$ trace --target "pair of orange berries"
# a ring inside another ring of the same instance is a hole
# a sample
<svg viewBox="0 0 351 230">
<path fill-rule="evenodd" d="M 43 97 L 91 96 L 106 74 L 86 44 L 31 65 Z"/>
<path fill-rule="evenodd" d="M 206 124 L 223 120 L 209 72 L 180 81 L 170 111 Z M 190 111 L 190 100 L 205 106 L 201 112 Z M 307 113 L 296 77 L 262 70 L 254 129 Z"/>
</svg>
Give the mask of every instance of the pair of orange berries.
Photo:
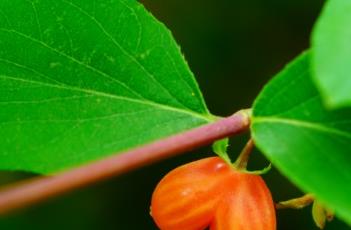
<svg viewBox="0 0 351 230">
<path fill-rule="evenodd" d="M 157 186 L 152 196 L 151 209 L 151 214 L 158 227 L 162 230 L 202 230 L 208 228 L 211 230 L 275 230 L 276 226 L 275 207 L 270 192 L 262 178 L 260 176 L 247 173 L 236 169 L 218 157 L 212 157 L 200 160 L 178 167 L 166 175 Z"/>
</svg>

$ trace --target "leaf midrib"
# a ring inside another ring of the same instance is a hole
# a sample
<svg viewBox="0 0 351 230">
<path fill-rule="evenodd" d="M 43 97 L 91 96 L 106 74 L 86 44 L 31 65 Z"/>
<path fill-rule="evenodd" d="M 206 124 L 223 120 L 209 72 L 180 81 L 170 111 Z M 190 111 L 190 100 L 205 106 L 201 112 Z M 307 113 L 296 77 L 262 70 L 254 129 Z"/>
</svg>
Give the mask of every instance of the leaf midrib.
<svg viewBox="0 0 351 230">
<path fill-rule="evenodd" d="M 315 130 L 340 136 L 344 137 L 351 140 L 351 134 L 342 130 L 330 127 L 317 122 L 310 122 L 301 120 L 293 119 L 278 117 L 253 117 L 253 124 L 262 123 L 275 123 L 286 124 L 288 125 L 307 128 Z"/>
<path fill-rule="evenodd" d="M 152 106 L 159 109 L 164 110 L 172 111 L 185 114 L 198 118 L 207 122 L 213 122 L 214 120 L 215 119 L 208 115 L 208 116 L 188 110 L 177 108 L 147 100 L 140 100 L 112 94 L 95 90 L 89 89 L 85 89 L 72 86 L 64 85 L 58 85 L 30 80 L 2 74 L 1 76 L 0 74 L 0 79 L 10 80 L 23 82 L 32 84 L 36 84 L 42 86 L 54 88 L 76 92 L 81 92 L 94 95 L 108 98 L 113 99 L 122 100 L 136 103 L 145 105 Z"/>
</svg>

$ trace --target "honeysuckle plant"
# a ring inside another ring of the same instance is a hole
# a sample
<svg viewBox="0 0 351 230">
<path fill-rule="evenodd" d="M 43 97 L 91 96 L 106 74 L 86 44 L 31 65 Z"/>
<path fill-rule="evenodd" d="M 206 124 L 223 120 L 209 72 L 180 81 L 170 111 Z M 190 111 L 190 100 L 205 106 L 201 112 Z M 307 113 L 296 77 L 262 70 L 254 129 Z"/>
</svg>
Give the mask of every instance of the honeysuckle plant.
<svg viewBox="0 0 351 230">
<path fill-rule="evenodd" d="M 234 211 L 231 201 L 244 200 L 244 194 L 233 191 L 225 184 L 237 183 L 227 178 L 237 177 L 237 172 L 232 167 L 226 151 L 227 137 L 243 132 L 248 132 L 256 146 L 283 175 L 308 195 L 303 197 L 277 203 L 278 208 L 301 208 L 313 202 L 313 218 L 320 228 L 335 215 L 347 223 L 351 224 L 351 63 L 351 0 L 328 0 L 311 34 L 310 48 L 293 60 L 265 85 L 249 109 L 245 108 L 226 118 L 212 114 L 207 107 L 197 83 L 170 31 L 136 0 L 97 0 L 93 1 L 71 0 L 3 0 L 0 4 L 0 170 L 27 171 L 44 175 L 26 182 L 10 185 L 0 190 L 0 214 L 5 214 L 16 209 L 35 204 L 46 199 L 184 152 L 197 147 L 213 144 L 213 148 L 218 157 L 207 159 L 225 167 L 225 180 L 216 181 L 221 189 L 208 192 L 229 200 L 211 211 L 214 222 L 204 221 L 200 227 L 218 229 L 216 223 Z M 263 190 L 268 191 L 259 176 L 240 171 L 244 177 L 256 178 Z M 272 206 L 265 206 L 270 216 L 269 229 L 275 228 Z M 237 222 L 227 222 L 222 226 L 236 226 Z M 210 178 L 221 177 L 221 173 L 214 172 Z M 156 217 L 159 209 L 154 209 L 150 212 Z M 162 206 L 162 200 L 154 202 L 157 207 Z M 163 226 L 163 221 L 156 220 L 159 226 Z M 270 199 L 269 191 L 265 197 Z M 246 187 L 238 182 L 237 186 Z"/>
</svg>

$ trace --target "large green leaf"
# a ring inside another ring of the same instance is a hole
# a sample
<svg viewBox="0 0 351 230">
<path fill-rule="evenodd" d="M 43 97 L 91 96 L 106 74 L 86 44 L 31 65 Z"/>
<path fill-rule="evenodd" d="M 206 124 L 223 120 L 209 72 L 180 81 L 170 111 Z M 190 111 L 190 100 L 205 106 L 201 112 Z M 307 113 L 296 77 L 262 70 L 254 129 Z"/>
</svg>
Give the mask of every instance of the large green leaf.
<svg viewBox="0 0 351 230">
<path fill-rule="evenodd" d="M 351 118 L 351 108 L 334 111 L 330 111 L 323 107 L 321 97 L 311 79 L 310 56 L 307 52 L 301 56 L 275 77 L 263 90 L 255 102 L 253 110 L 252 131 L 253 137 L 258 147 L 272 162 L 285 175 L 305 191 L 313 193 L 323 202 L 335 210 L 338 215 L 351 223 Z"/>
<path fill-rule="evenodd" d="M 0 168 L 4 169 L 33 171 L 42 173 L 53 172 L 92 160 L 206 123 L 211 120 L 195 80 L 169 31 L 151 15 L 135 0 L 96 0 L 92 1 L 78 0 L 1 0 L 0 6 Z"/>
<path fill-rule="evenodd" d="M 328 0 L 326 5 L 315 27 L 312 38 L 312 43 L 313 51 L 312 62 L 314 69 L 314 78 L 321 91 L 326 104 L 334 108 L 351 105 L 351 0 Z"/>
</svg>

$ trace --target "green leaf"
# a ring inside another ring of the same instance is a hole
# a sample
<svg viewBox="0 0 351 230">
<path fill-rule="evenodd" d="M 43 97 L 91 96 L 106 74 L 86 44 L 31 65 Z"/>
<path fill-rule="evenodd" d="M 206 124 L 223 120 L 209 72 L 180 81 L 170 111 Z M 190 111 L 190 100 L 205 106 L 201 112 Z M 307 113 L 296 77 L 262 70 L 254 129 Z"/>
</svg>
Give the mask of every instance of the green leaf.
<svg viewBox="0 0 351 230">
<path fill-rule="evenodd" d="M 314 79 L 321 91 L 323 98 L 328 106 L 332 108 L 337 108 L 351 105 L 351 25 L 351 0 L 328 0 L 326 5 L 314 29 L 312 39 L 313 54 L 312 59 L 312 64 L 314 68 Z"/>
<path fill-rule="evenodd" d="M 212 144 L 212 148 L 213 152 L 217 154 L 219 156 L 229 164 L 231 164 L 231 161 L 228 155 L 227 151 L 229 144 L 229 140 L 230 139 L 226 138 L 215 142 Z"/>
<path fill-rule="evenodd" d="M 289 65 L 270 82 L 262 91 L 254 103 L 252 123 L 252 134 L 256 145 L 272 162 L 275 166 L 293 182 L 306 192 L 315 194 L 318 199 L 332 209 L 341 217 L 351 224 L 351 144 L 351 108 L 346 108 L 335 111 L 329 111 L 323 106 L 321 97 L 311 79 L 310 54 L 306 53 L 299 57 Z"/>
<path fill-rule="evenodd" d="M 0 4 L 0 126 L 0 169 L 33 171 L 43 173 L 54 172 L 93 160 L 152 141 L 156 139 L 207 123 L 212 120 L 208 112 L 196 82 L 170 32 L 150 14 L 135 0 L 97 0 L 93 1 L 77 0 L 2 0 Z"/>
</svg>

